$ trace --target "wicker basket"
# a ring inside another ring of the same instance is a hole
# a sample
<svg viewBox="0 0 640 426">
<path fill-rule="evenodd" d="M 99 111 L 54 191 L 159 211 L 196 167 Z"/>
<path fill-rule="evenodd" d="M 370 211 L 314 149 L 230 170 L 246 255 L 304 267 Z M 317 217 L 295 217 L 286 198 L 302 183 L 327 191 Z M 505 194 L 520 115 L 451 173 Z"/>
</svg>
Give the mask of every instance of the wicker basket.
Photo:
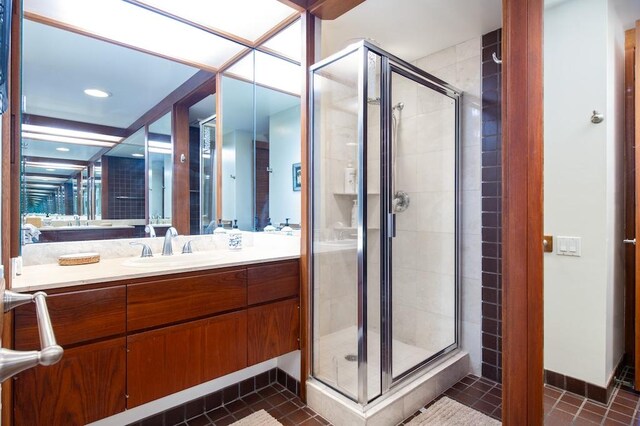
<svg viewBox="0 0 640 426">
<path fill-rule="evenodd" d="M 77 254 L 63 255 L 58 258 L 58 264 L 61 266 L 69 266 L 82 265 L 96 263 L 100 262 L 100 255 L 97 253 L 79 253 Z"/>
</svg>

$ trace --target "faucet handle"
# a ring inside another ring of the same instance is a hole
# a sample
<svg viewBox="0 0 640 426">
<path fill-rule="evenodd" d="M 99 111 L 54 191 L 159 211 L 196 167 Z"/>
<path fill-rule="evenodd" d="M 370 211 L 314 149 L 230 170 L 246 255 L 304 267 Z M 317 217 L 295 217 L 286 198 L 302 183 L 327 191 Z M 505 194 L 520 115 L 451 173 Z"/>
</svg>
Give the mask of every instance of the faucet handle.
<svg viewBox="0 0 640 426">
<path fill-rule="evenodd" d="M 139 245 L 143 246 L 141 256 L 139 257 L 153 257 L 153 254 L 151 249 L 149 245 L 143 243 L 137 242 L 130 242 L 130 246 Z"/>
<path fill-rule="evenodd" d="M 193 240 L 188 240 L 183 246 L 182 250 L 182 254 L 189 254 L 193 253 L 192 245 L 192 241 L 195 241 Z"/>
</svg>

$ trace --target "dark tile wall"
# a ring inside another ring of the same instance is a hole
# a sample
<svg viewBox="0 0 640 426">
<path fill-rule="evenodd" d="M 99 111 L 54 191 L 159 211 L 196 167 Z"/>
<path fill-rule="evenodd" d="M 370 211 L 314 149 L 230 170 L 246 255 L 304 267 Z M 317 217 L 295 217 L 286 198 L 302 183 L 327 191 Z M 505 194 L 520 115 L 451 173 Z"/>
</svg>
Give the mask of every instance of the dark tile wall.
<svg viewBox="0 0 640 426">
<path fill-rule="evenodd" d="M 494 52 L 501 58 L 501 28 L 482 36 L 482 376 L 501 383 L 502 367 L 502 312 L 502 294 L 501 259 L 502 250 L 501 239 L 502 198 L 501 141 L 501 96 L 502 68 L 491 58 Z"/>
<path fill-rule="evenodd" d="M 106 215 L 102 214 L 104 219 L 145 219 L 145 164 L 144 160 L 129 158 L 117 157 L 110 157 L 107 164 L 109 168 L 108 173 L 108 205 Z"/>
</svg>

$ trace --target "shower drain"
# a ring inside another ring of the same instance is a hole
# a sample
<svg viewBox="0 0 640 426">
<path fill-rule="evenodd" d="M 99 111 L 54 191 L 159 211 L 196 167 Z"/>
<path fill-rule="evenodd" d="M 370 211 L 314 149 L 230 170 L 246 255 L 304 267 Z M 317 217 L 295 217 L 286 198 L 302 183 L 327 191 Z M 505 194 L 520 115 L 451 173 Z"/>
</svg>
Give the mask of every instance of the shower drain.
<svg viewBox="0 0 640 426">
<path fill-rule="evenodd" d="M 353 354 L 348 354 L 343 358 L 348 361 L 353 362 L 357 361 L 357 355 Z"/>
</svg>

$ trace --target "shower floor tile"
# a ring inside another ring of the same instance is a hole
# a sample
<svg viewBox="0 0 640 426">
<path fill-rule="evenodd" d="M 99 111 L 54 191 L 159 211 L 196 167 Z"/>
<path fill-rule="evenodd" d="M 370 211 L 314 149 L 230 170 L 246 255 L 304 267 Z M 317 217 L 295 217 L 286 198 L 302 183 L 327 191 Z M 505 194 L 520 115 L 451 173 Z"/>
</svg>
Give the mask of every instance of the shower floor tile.
<svg viewBox="0 0 640 426">
<path fill-rule="evenodd" d="M 357 393 L 357 356 L 354 358 L 349 356 L 357 354 L 357 328 L 353 326 L 348 328 L 320 337 L 316 347 L 321 348 L 318 352 L 318 358 L 316 368 L 316 376 L 326 383 L 336 387 L 355 397 Z M 433 355 L 435 352 L 419 347 L 407 344 L 394 339 L 393 346 L 394 373 L 403 372 Z M 368 361 L 368 392 L 370 396 L 380 394 L 380 366 L 379 351 L 370 350 L 370 355 Z M 380 334 L 370 330 L 368 336 L 368 348 L 380 348 Z"/>
</svg>

